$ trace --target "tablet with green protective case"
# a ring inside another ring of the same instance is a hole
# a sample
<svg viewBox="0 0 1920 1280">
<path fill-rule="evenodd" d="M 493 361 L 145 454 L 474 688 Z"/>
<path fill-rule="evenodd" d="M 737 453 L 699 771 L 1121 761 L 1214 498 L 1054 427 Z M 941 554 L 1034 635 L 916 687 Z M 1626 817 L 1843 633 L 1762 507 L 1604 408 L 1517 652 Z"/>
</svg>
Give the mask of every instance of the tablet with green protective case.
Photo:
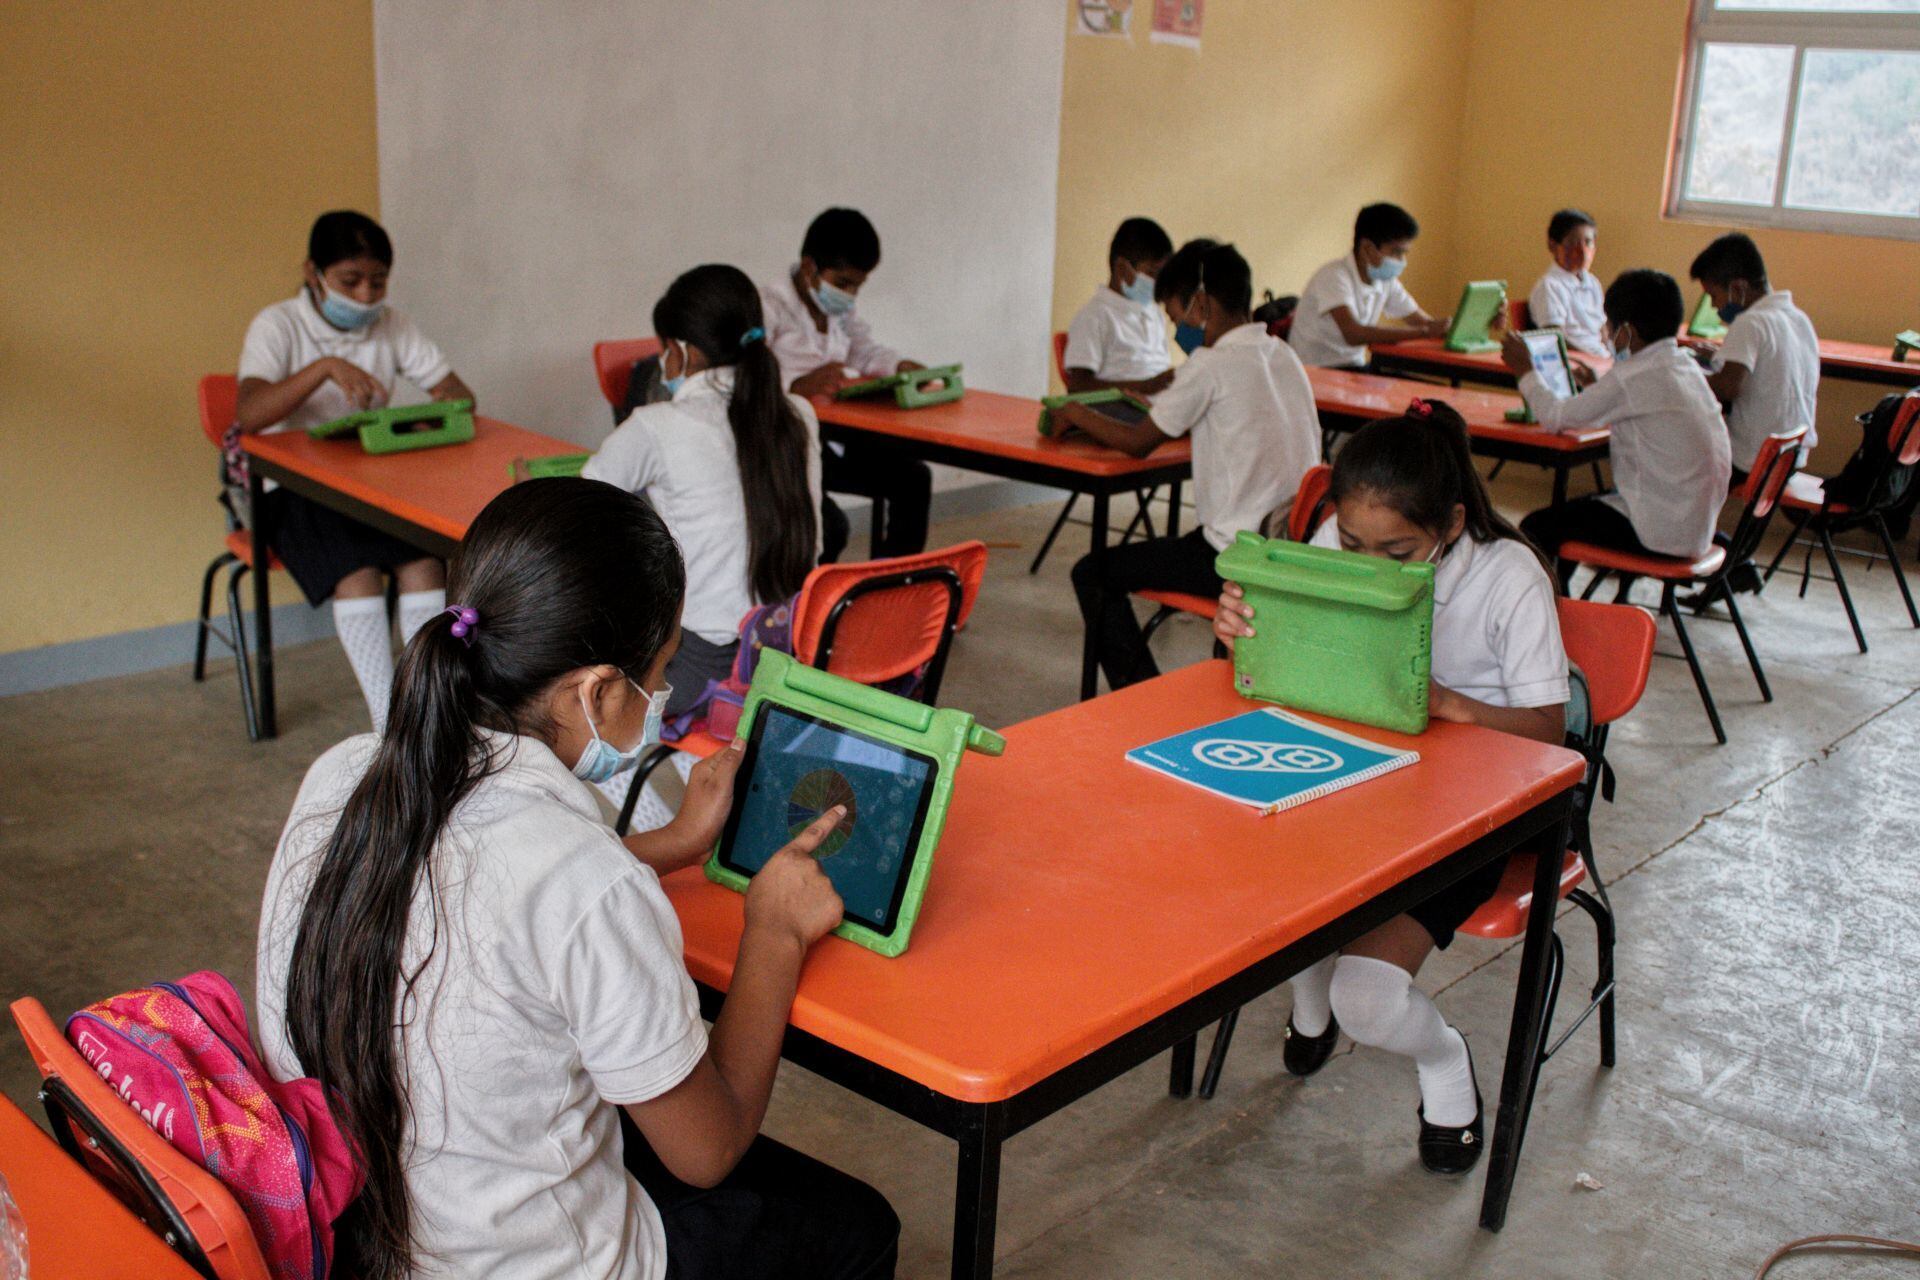
<svg viewBox="0 0 1920 1280">
<path fill-rule="evenodd" d="M 814 853 L 843 901 L 844 917 L 836 935 L 888 957 L 905 952 L 927 888 L 933 854 L 940 840 L 961 758 L 969 748 L 995 757 L 1004 750 L 1005 740 L 960 710 L 928 706 L 820 671 L 768 649 L 760 654 L 737 732 L 748 744 L 735 778 L 732 810 L 704 870 L 710 880 L 741 892 L 774 854 L 838 804 L 848 813 Z"/>
<path fill-rule="evenodd" d="M 1724 338 L 1727 332 L 1727 326 L 1720 318 L 1710 296 L 1703 292 L 1692 314 L 1687 327 L 1687 335 L 1704 340 L 1718 340 Z"/>
<path fill-rule="evenodd" d="M 898 407 L 910 409 L 945 403 L 960 399 L 964 393 L 961 364 L 956 363 L 932 368 L 903 371 L 862 380 L 843 387 L 834 394 L 836 399 L 855 399 L 891 391 Z"/>
<path fill-rule="evenodd" d="M 474 438 L 475 428 L 471 399 L 391 407 L 364 411 L 309 428 L 310 437 L 328 439 L 357 431 L 363 449 L 370 454 L 387 454 L 468 442 Z"/>
<path fill-rule="evenodd" d="M 557 477 L 572 477 L 580 475 L 591 454 L 581 453 L 515 459 L 509 463 L 510 478 L 517 483 L 524 480 Z"/>
<path fill-rule="evenodd" d="M 1895 335 L 1891 359 L 1897 362 L 1904 362 L 1909 353 L 1920 348 L 1920 330 L 1909 329 Z"/>
<path fill-rule="evenodd" d="M 1069 404 L 1088 406 L 1124 422 L 1137 422 L 1143 420 L 1150 411 L 1150 403 L 1137 395 L 1119 388 L 1106 388 L 1090 391 L 1043 397 L 1041 401 L 1042 408 L 1038 423 L 1038 432 L 1043 436 L 1051 436 L 1054 432 L 1052 417 L 1054 411 Z"/>
<path fill-rule="evenodd" d="M 1254 611 L 1252 636 L 1239 638 L 1234 647 L 1235 688 L 1244 696 L 1405 733 L 1421 733 L 1427 724 L 1431 654 L 1434 567 L 1263 537 L 1243 531 L 1215 561 L 1220 576 L 1241 586 Z"/>
<path fill-rule="evenodd" d="M 1465 286 L 1453 316 L 1445 341 L 1446 348 L 1453 352 L 1478 353 L 1498 350 L 1500 344 L 1491 338 L 1490 331 L 1506 305 L 1506 281 L 1471 281 Z"/>
</svg>

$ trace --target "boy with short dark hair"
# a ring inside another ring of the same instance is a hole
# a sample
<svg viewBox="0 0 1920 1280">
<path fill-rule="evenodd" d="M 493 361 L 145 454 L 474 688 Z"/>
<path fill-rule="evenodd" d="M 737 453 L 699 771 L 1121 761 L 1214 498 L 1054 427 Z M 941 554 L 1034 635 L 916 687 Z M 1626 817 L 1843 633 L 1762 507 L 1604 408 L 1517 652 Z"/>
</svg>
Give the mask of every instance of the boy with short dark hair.
<svg viewBox="0 0 1920 1280">
<path fill-rule="evenodd" d="M 1817 443 L 1815 421 L 1820 365 L 1817 336 L 1808 316 L 1793 303 L 1791 292 L 1770 290 L 1765 262 L 1753 239 L 1737 232 L 1717 238 L 1693 260 L 1689 274 L 1702 285 L 1729 330 L 1713 358 L 1707 384 L 1725 407 L 1736 483 L 1742 482 L 1768 436 L 1798 427 L 1807 428 L 1801 458 Z"/>
<path fill-rule="evenodd" d="M 1533 327 L 1561 330 L 1570 348 L 1596 356 L 1605 356 L 1600 330 L 1605 321 L 1604 290 L 1591 270 L 1596 251 L 1597 225 L 1591 215 L 1571 207 L 1554 213 L 1547 230 L 1548 250 L 1554 263 L 1535 285 L 1527 302 Z"/>
<path fill-rule="evenodd" d="M 1070 322 L 1062 362 L 1063 379 L 1069 393 L 1114 387 L 1148 396 L 1165 388 L 1172 378 L 1164 321 L 1155 303 L 1156 278 L 1173 252 L 1171 240 L 1157 222 L 1135 216 L 1122 222 L 1109 247 L 1109 279 Z"/>
<path fill-rule="evenodd" d="M 1399 281 L 1411 245 L 1420 228 L 1408 211 L 1387 202 L 1365 206 L 1356 217 L 1351 251 L 1314 272 L 1301 296 L 1288 340 L 1304 364 L 1327 367 L 1364 368 L 1370 361 L 1369 345 L 1445 335 L 1450 322 L 1426 315 Z"/>
</svg>

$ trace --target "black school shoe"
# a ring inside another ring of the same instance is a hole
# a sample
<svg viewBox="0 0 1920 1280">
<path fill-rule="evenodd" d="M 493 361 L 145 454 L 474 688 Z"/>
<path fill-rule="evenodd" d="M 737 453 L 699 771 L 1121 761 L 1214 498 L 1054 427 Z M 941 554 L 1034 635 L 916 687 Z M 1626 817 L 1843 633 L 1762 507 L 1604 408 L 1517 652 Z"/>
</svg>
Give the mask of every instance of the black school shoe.
<svg viewBox="0 0 1920 1280">
<path fill-rule="evenodd" d="M 1318 1036 L 1308 1036 L 1297 1030 L 1290 1015 L 1286 1029 L 1283 1050 L 1283 1063 L 1288 1073 L 1301 1078 L 1309 1077 L 1325 1065 L 1331 1056 L 1339 1034 L 1339 1021 L 1330 1014 L 1327 1029 Z"/>
<path fill-rule="evenodd" d="M 1481 1097 L 1473 1067 L 1471 1049 L 1468 1044 L 1469 1069 L 1475 1084 L 1476 1112 L 1470 1124 L 1463 1127 L 1445 1127 L 1429 1124 L 1424 1118 L 1424 1105 L 1419 1109 L 1420 1123 L 1418 1150 L 1422 1164 L 1428 1171 L 1439 1174 L 1454 1175 L 1467 1173 L 1477 1163 L 1484 1145 L 1484 1114 Z"/>
</svg>

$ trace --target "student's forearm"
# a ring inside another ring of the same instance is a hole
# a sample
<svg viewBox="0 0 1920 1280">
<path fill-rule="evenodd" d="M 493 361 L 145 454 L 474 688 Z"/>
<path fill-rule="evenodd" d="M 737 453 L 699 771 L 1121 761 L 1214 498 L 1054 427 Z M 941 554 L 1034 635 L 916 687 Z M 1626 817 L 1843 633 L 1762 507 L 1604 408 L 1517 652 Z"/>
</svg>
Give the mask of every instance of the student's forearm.
<svg viewBox="0 0 1920 1280">
<path fill-rule="evenodd" d="M 623 844 L 636 858 L 663 876 L 700 862 L 710 850 L 704 845 L 696 844 L 675 831 L 676 822 L 645 832 L 623 836 Z"/>
<path fill-rule="evenodd" d="M 710 1055 L 733 1100 L 733 1161 L 743 1154 L 758 1132 L 768 1105 L 806 947 L 796 937 L 776 931 L 751 927 L 743 934 L 729 991 L 710 1038 Z"/>
<path fill-rule="evenodd" d="M 1552 745 L 1561 745 L 1564 740 L 1564 708 L 1560 706 L 1521 708 L 1496 706 L 1449 690 L 1445 696 L 1449 704 L 1445 718 L 1474 724 Z"/>
<path fill-rule="evenodd" d="M 1412 323 L 1398 323 L 1390 325 L 1367 325 L 1356 323 L 1342 327 L 1342 337 L 1350 346 L 1365 346 L 1391 344 L 1419 337 L 1423 331 L 1420 325 Z"/>
<path fill-rule="evenodd" d="M 270 383 L 252 379 L 241 386 L 236 403 L 235 422 L 242 432 L 254 432 L 283 420 L 308 399 L 329 377 L 329 357 L 314 362 L 281 381 Z"/>
<path fill-rule="evenodd" d="M 1078 406 L 1071 406 L 1061 411 L 1069 423 L 1100 443 L 1135 457 L 1144 457 L 1160 444 L 1170 438 L 1155 425 L 1150 416 L 1137 423 L 1126 423 Z"/>
</svg>

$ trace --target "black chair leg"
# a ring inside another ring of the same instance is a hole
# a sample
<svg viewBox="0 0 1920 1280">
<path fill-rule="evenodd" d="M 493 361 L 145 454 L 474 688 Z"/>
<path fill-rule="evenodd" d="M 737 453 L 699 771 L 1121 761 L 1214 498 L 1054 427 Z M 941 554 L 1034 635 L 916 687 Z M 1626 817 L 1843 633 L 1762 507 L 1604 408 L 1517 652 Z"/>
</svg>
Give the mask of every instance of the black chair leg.
<svg viewBox="0 0 1920 1280">
<path fill-rule="evenodd" d="M 1599 1006 L 1599 1031 L 1602 1067 L 1612 1068 L 1616 1062 L 1614 987 L 1614 958 L 1615 928 L 1612 913 L 1600 899 L 1580 889 L 1574 889 L 1568 899 L 1584 910 L 1592 920 L 1596 934 L 1596 981 L 1592 995 Z"/>
<path fill-rule="evenodd" d="M 1675 586 L 1668 582 L 1663 588 L 1659 610 L 1673 621 L 1682 649 L 1718 743 L 1723 746 L 1728 740 L 1704 673 L 1683 619 L 1675 601 Z"/>
<path fill-rule="evenodd" d="M 658 744 L 636 763 L 634 774 L 614 826 L 616 834 L 624 837 L 628 832 L 639 797 L 652 773 L 673 754 L 674 749 L 664 744 Z"/>
<path fill-rule="evenodd" d="M 1149 541 L 1158 536 L 1151 516 L 1150 505 L 1157 494 L 1157 489 L 1134 491 L 1138 505 L 1135 515 L 1124 530 L 1120 541 L 1123 545 L 1132 541 L 1137 531 L 1144 528 L 1144 535 Z"/>
<path fill-rule="evenodd" d="M 214 582 L 220 570 L 237 559 L 230 552 L 224 552 L 210 563 L 204 574 L 200 591 L 192 678 L 196 683 L 204 681 L 211 605 Z"/>
<path fill-rule="evenodd" d="M 1607 571 L 1597 569 L 1582 593 L 1581 597 L 1583 601 L 1592 599 L 1608 575 Z"/>
<path fill-rule="evenodd" d="M 1498 459 L 1490 470 L 1486 478 L 1489 483 L 1498 478 L 1506 464 L 1507 459 Z"/>
<path fill-rule="evenodd" d="M 1876 514 L 1874 518 L 1875 527 L 1887 556 L 1903 598 L 1913 626 L 1920 629 L 1920 611 L 1916 607 L 1899 555 L 1897 547 L 1886 524 L 1884 515 Z"/>
<path fill-rule="evenodd" d="M 1215 1095 L 1224 1064 L 1237 1024 L 1239 1008 L 1228 1012 L 1217 1025 L 1207 1061 L 1203 1070 L 1197 1095 L 1203 1100 L 1211 1100 Z"/>
<path fill-rule="evenodd" d="M 1763 575 L 1763 585 L 1770 581 L 1779 567 L 1801 536 L 1812 517 L 1812 511 L 1803 511 L 1796 514 L 1792 528 Z"/>
<path fill-rule="evenodd" d="M 1179 610 L 1164 605 L 1159 607 L 1143 628 L 1143 641 L 1150 643 L 1153 637 L 1160 627 Z"/>
<path fill-rule="evenodd" d="M 1761 693 L 1763 702 L 1771 702 L 1773 698 L 1769 684 L 1737 603 L 1736 594 L 1727 580 L 1727 575 L 1723 572 L 1718 579 L 1725 593 L 1726 604 Z"/>
<path fill-rule="evenodd" d="M 1591 466 L 1592 473 L 1596 484 L 1596 491 L 1604 493 L 1608 487 L 1604 473 L 1599 463 L 1595 462 Z"/>
<path fill-rule="evenodd" d="M 251 743 L 260 741 L 261 733 L 252 672 L 251 651 L 245 628 L 241 589 L 250 568 L 236 558 L 228 579 L 227 592 L 227 605 L 229 624 L 229 640 L 234 653 L 245 727 Z"/>
<path fill-rule="evenodd" d="M 1868 644 L 1848 588 L 1829 529 L 1823 524 L 1819 530 L 1820 542 L 1853 631 L 1859 652 L 1868 653 Z"/>
<path fill-rule="evenodd" d="M 1030 575 L 1037 574 L 1048 555 L 1061 530 L 1071 515 L 1081 495 L 1077 492 L 1070 495 L 1041 545 L 1029 569 Z"/>
</svg>

